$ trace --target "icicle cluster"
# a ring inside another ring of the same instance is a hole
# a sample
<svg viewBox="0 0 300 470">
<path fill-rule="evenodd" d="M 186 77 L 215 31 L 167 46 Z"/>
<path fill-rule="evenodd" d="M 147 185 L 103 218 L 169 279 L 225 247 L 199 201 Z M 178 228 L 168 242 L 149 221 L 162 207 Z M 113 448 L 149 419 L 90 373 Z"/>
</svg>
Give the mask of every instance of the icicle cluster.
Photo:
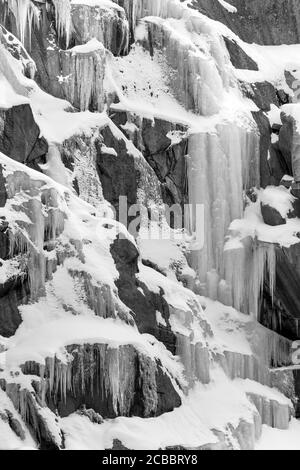
<svg viewBox="0 0 300 470">
<path fill-rule="evenodd" d="M 19 195 L 21 191 L 23 195 L 23 202 L 17 204 L 17 209 L 27 215 L 28 221 L 12 225 L 9 232 L 10 242 L 10 257 L 21 257 L 20 262 L 26 270 L 30 288 L 31 301 L 37 300 L 44 293 L 47 270 L 47 264 L 44 249 L 49 242 L 53 242 L 63 232 L 65 220 L 65 215 L 59 207 L 58 194 L 54 188 L 50 188 L 40 189 L 43 184 L 41 181 L 30 179 L 26 173 L 22 172 L 15 172 L 7 175 L 6 184 L 8 198 L 11 200 L 12 207 L 14 207 L 14 197 Z"/>
<path fill-rule="evenodd" d="M 104 107 L 104 90 L 105 62 L 105 50 L 102 44 L 95 39 L 83 46 L 77 46 L 76 48 L 61 52 L 62 64 L 62 75 L 65 79 L 62 78 L 61 85 L 64 90 L 66 98 L 76 107 L 83 111 L 90 109 L 94 111 L 102 111 Z"/>
<path fill-rule="evenodd" d="M 52 0 L 53 5 L 54 3 L 57 31 L 60 39 L 64 39 L 66 44 L 66 48 L 68 48 L 70 40 L 72 28 L 71 9 L 71 0 Z"/>
<path fill-rule="evenodd" d="M 40 13 L 38 8 L 33 4 L 31 0 L 1 0 L 2 3 L 6 3 L 13 14 L 16 20 L 17 32 L 20 40 L 24 45 L 26 36 L 28 33 L 28 42 L 30 46 L 31 40 L 31 33 L 33 25 L 38 25 L 39 21 Z"/>
<path fill-rule="evenodd" d="M 233 124 L 217 126 L 218 133 L 196 133 L 189 136 L 188 152 L 189 156 L 187 168 L 188 174 L 189 202 L 194 207 L 201 205 L 204 210 L 204 220 L 193 220 L 193 213 L 191 219 L 187 222 L 191 232 L 202 230 L 204 237 L 204 245 L 202 249 L 193 252 L 193 267 L 198 272 L 201 285 L 201 293 L 210 297 L 214 300 L 218 299 L 227 304 L 232 304 L 230 291 L 224 280 L 224 250 L 225 238 L 230 224 L 233 220 L 241 217 L 243 213 L 243 188 L 248 185 L 256 185 L 259 178 L 258 164 L 259 160 L 259 138 L 255 131 L 248 130 Z M 235 290 L 235 284 L 230 284 Z"/>
<path fill-rule="evenodd" d="M 262 424 L 278 429 L 285 430 L 289 428 L 290 424 L 291 410 L 288 404 L 283 404 L 273 400 L 251 393 L 247 393 L 248 398 L 253 402 L 258 411 L 260 415 L 262 420 Z"/>
<path fill-rule="evenodd" d="M 72 28 L 75 30 L 76 44 L 83 44 L 93 39 L 97 40 L 103 44 L 105 48 L 112 52 L 115 56 L 119 56 L 128 52 L 129 40 L 129 25 L 123 9 L 112 3 L 109 8 L 105 7 L 105 3 L 101 6 L 101 2 L 97 4 L 77 4 L 72 6 Z"/>
<path fill-rule="evenodd" d="M 258 242 L 250 237 L 243 240 L 240 247 L 229 248 L 225 250 L 225 278 L 228 286 L 230 286 L 232 294 L 232 305 L 238 310 L 251 314 L 256 318 L 259 318 L 260 302 L 264 281 L 266 277 L 268 278 L 271 292 L 273 294 L 275 287 L 276 265 L 276 259 L 275 246 L 272 244 Z"/>
<path fill-rule="evenodd" d="M 229 79 L 224 71 L 226 71 L 225 63 L 219 65 L 219 52 L 218 55 L 212 46 L 209 52 L 200 48 L 187 38 L 177 33 L 175 24 L 155 18 L 155 20 L 149 19 L 145 19 L 144 21 L 147 32 L 143 44 L 151 50 L 162 51 L 168 66 L 171 68 L 167 75 L 172 92 L 185 107 L 187 109 L 199 114 L 208 116 L 219 112 L 221 106 L 225 91 L 229 83 Z M 208 34 L 203 25 L 199 24 L 196 32 L 200 35 Z M 221 45 L 216 43 L 215 47 L 221 48 Z M 186 35 L 190 34 L 187 30 Z"/>
<path fill-rule="evenodd" d="M 69 396 L 73 396 L 84 404 L 89 400 L 93 402 L 93 407 L 97 412 L 110 414 L 110 405 L 114 416 L 130 416 L 136 400 L 136 394 L 141 393 L 144 408 L 143 412 L 145 417 L 153 416 L 156 412 L 158 403 L 156 380 L 157 365 L 154 361 L 138 352 L 131 346 L 125 346 L 117 348 L 112 348 L 105 344 L 89 345 L 68 347 L 70 358 L 69 363 L 63 363 L 55 357 L 46 359 L 45 365 L 41 365 L 37 371 L 37 364 L 28 362 L 23 368 L 24 373 L 40 375 L 41 379 L 40 397 L 45 405 L 47 401 L 53 399 L 56 404 L 60 402 L 66 403 Z"/>
</svg>

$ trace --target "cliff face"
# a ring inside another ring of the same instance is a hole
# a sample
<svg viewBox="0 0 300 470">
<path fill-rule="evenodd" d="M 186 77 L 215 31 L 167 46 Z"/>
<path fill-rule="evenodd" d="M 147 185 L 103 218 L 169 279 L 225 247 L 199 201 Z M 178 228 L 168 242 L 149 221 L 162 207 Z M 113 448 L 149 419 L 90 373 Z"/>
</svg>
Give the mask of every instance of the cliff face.
<svg viewBox="0 0 300 470">
<path fill-rule="evenodd" d="M 178 0 L 23 1 L 0 0 L 0 280 L 0 427 L 2 448 L 37 447 L 43 449 L 112 448 L 119 443 L 128 448 L 253 449 L 261 434 L 263 423 L 286 431 L 295 412 L 299 377 L 283 367 L 292 365 L 292 340 L 298 339 L 298 245 L 297 113 L 291 104 L 291 70 L 297 77 L 297 64 L 289 64 L 289 55 L 282 64 L 265 48 L 250 44 L 297 43 L 297 5 L 293 2 L 264 2 L 270 18 L 268 29 L 261 22 L 256 2 L 231 1 L 237 12 L 217 1 L 196 1 L 193 8 Z M 199 205 L 203 210 L 200 221 L 192 217 Z M 178 211 L 169 215 L 170 205 Z"/>
<path fill-rule="evenodd" d="M 245 1 L 243 0 L 233 0 L 229 2 L 233 9 L 224 7 L 219 0 L 193 0 L 193 6 L 202 13 L 215 20 L 220 21 L 230 28 L 241 39 L 246 42 L 264 45 L 298 44 L 300 36 L 299 9 L 299 3 L 295 0 L 267 0 L 263 2 L 256 0 Z"/>
</svg>

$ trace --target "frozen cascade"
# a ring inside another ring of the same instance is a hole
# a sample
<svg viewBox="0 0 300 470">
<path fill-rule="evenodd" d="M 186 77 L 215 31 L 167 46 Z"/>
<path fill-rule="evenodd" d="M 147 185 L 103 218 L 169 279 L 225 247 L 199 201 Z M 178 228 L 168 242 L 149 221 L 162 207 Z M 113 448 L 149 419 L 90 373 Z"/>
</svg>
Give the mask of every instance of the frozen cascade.
<svg viewBox="0 0 300 470">
<path fill-rule="evenodd" d="M 239 246 L 231 246 L 230 240 L 225 247 L 225 278 L 232 291 L 232 304 L 236 309 L 252 315 L 259 320 L 260 303 L 261 295 L 265 278 L 268 277 L 271 293 L 273 294 L 275 288 L 276 268 L 276 258 L 275 245 L 268 243 L 260 242 L 250 237 L 248 237 L 240 242 Z"/>
<path fill-rule="evenodd" d="M 95 344 L 80 346 L 76 345 L 67 347 L 68 359 L 65 363 L 60 361 L 57 357 L 47 358 L 44 365 L 38 365 L 32 362 L 27 362 L 23 367 L 23 374 L 37 375 L 41 377 L 39 396 L 44 406 L 52 399 L 56 405 L 60 402 L 65 405 L 69 396 L 73 397 L 83 404 L 88 400 L 93 402 L 94 410 L 104 415 L 115 416 L 129 416 L 135 404 L 136 396 L 141 392 L 145 418 L 156 414 L 158 399 L 156 383 L 156 375 L 157 367 L 155 362 L 137 351 L 131 346 L 125 346 L 114 348 L 104 344 Z"/>
<path fill-rule="evenodd" d="M 238 378 L 254 380 L 264 385 L 273 386 L 273 378 L 272 369 L 284 366 L 289 366 L 291 363 L 292 342 L 286 338 L 266 328 L 255 321 L 250 321 L 246 328 L 246 334 L 252 350 L 252 354 L 248 355 L 229 350 L 225 351 L 223 355 L 217 355 L 215 359 L 222 367 L 228 376 L 232 379 Z"/>
<path fill-rule="evenodd" d="M 185 369 L 185 374 L 189 389 L 194 385 L 197 380 L 204 384 L 210 383 L 210 371 L 211 359 L 209 350 L 206 344 L 202 344 L 201 342 L 194 342 L 192 337 L 181 334 L 177 334 L 176 353 L 181 359 Z"/>
<path fill-rule="evenodd" d="M 41 189 L 44 185 L 42 181 L 30 179 L 27 174 L 19 171 L 7 175 L 6 180 L 6 187 L 8 199 L 12 209 L 16 209 L 21 215 L 21 220 L 13 223 L 10 228 L 9 234 L 10 240 L 10 257 L 18 256 L 22 267 L 23 265 L 29 280 L 31 301 L 37 300 L 44 293 L 46 278 L 46 260 L 44 249 L 47 245 L 57 239 L 64 229 L 65 215 L 60 208 L 57 192 L 52 188 L 47 188 Z"/>
<path fill-rule="evenodd" d="M 176 21 L 165 21 L 157 18 L 153 19 L 144 19 L 144 32 L 141 31 L 141 25 L 138 29 L 139 32 L 138 37 L 142 42 L 150 51 L 154 50 L 163 51 L 167 65 L 170 69 L 168 72 L 168 78 L 171 89 L 180 102 L 184 105 L 187 110 L 191 110 L 198 114 L 208 116 L 219 112 L 224 98 L 224 93 L 228 87 L 230 82 L 230 76 L 227 72 L 228 66 L 225 48 L 220 39 L 210 37 L 211 43 L 206 39 L 202 39 L 205 45 L 205 49 L 192 41 L 190 37 L 187 25 L 186 37 L 180 34 L 176 31 L 177 25 Z M 202 37 L 208 34 L 204 25 L 200 25 L 198 33 Z M 223 53 L 222 59 L 223 63 L 220 63 L 221 49 Z"/>
<path fill-rule="evenodd" d="M 247 393 L 248 398 L 253 402 L 257 409 L 260 415 L 262 420 L 262 424 L 278 429 L 285 430 L 289 428 L 290 419 L 291 417 L 291 409 L 289 405 L 280 403 L 274 400 L 251 393 Z"/>
<path fill-rule="evenodd" d="M 71 32 L 72 28 L 71 13 L 71 4 L 70 0 L 52 0 L 55 8 L 55 12 L 57 31 L 60 39 L 64 39 L 66 44 L 66 48 L 68 48 L 70 40 Z"/>
<path fill-rule="evenodd" d="M 31 32 L 33 24 L 38 24 L 39 20 L 39 9 L 29 0 L 1 0 L 2 3 L 6 3 L 13 14 L 16 20 L 17 31 L 20 39 L 23 44 L 25 43 L 26 35 L 28 33 L 28 42 L 30 46 L 31 40 Z"/>
<path fill-rule="evenodd" d="M 110 286 L 98 284 L 94 282 L 92 276 L 84 270 L 84 264 L 82 267 L 82 271 L 71 269 L 68 270 L 69 275 L 75 280 L 77 287 L 81 286 L 81 291 L 85 296 L 85 302 L 89 307 L 97 316 L 105 318 L 120 318 L 125 322 L 129 324 L 134 324 L 131 315 L 125 310 L 120 308 L 120 307 L 115 300 L 116 297 L 113 292 Z"/>
<path fill-rule="evenodd" d="M 189 157 L 188 162 L 189 200 L 193 206 L 204 205 L 204 220 L 196 222 L 201 223 L 200 230 L 204 230 L 204 247 L 198 251 L 193 252 L 193 266 L 198 272 L 201 285 L 201 293 L 222 301 L 226 304 L 231 303 L 230 292 L 224 280 L 224 270 L 225 266 L 224 253 L 225 238 L 231 222 L 243 214 L 243 189 L 247 186 L 255 186 L 258 182 L 259 174 L 258 170 L 259 154 L 258 149 L 259 139 L 257 133 L 246 128 L 240 127 L 232 123 L 217 126 L 217 133 L 195 133 L 190 136 L 188 148 Z M 199 228 L 193 218 L 189 223 L 191 232 L 196 232 Z"/>
<path fill-rule="evenodd" d="M 77 46 L 67 51 L 61 51 L 62 67 L 62 75 L 60 79 L 60 83 L 64 91 L 65 97 L 76 107 L 81 111 L 89 110 L 103 112 L 104 104 L 104 88 L 103 84 L 105 72 L 105 50 L 103 45 L 95 39 L 82 46 Z"/>
</svg>

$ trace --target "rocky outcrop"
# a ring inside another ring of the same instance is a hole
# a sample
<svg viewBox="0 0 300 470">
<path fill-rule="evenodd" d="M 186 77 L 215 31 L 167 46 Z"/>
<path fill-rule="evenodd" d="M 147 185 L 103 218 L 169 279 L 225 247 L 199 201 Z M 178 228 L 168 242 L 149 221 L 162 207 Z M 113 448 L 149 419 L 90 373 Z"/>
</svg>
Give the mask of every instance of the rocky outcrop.
<svg viewBox="0 0 300 470">
<path fill-rule="evenodd" d="M 128 52 L 129 38 L 129 31 L 128 22 L 124 12 L 123 8 L 119 7 L 116 1 L 115 5 L 111 4 L 110 6 L 92 5 L 76 4 L 72 6 L 71 16 L 72 18 L 72 37 L 76 44 L 83 44 L 94 38 L 103 43 L 106 48 L 114 54 L 118 56 Z"/>
<path fill-rule="evenodd" d="M 235 40 L 224 37 L 225 44 L 229 53 L 231 62 L 233 66 L 237 69 L 255 70 L 255 71 L 259 70 L 258 66 L 254 60 L 246 54 L 246 53 L 239 45 Z"/>
<path fill-rule="evenodd" d="M 264 222 L 268 225 L 273 226 L 283 225 L 286 224 L 286 219 L 282 217 L 279 211 L 275 208 L 267 204 L 261 204 L 261 211 Z"/>
<path fill-rule="evenodd" d="M 77 345 L 68 346 L 69 361 L 67 365 L 63 364 L 56 358 L 46 358 L 45 367 L 40 368 L 38 364 L 32 362 L 24 364 L 22 368 L 24 374 L 38 376 L 42 374 L 40 384 L 35 384 L 38 398 L 44 406 L 48 406 L 53 412 L 57 411 L 62 418 L 84 407 L 91 409 L 105 419 L 120 416 L 134 416 L 147 417 L 158 416 L 165 412 L 171 411 L 176 407 L 180 406 L 181 402 L 179 395 L 174 389 L 170 378 L 158 363 L 138 351 L 131 345 L 121 347 L 116 349 L 104 344 L 88 344 L 83 346 Z"/>
<path fill-rule="evenodd" d="M 113 114 L 112 119 L 124 133 L 142 153 L 147 162 L 154 171 L 160 185 L 162 201 L 170 207 L 174 204 L 178 204 L 183 208 L 184 204 L 188 203 L 187 170 L 188 138 L 188 130 L 185 126 L 168 121 L 156 118 L 153 121 L 145 118 L 138 118 L 125 112 Z"/>
<path fill-rule="evenodd" d="M 265 283 L 265 288 L 262 302 L 260 318 L 262 323 L 267 327 L 276 331 L 286 337 L 294 340 L 300 338 L 300 332 L 299 327 L 300 317 L 299 312 L 300 307 L 299 294 L 298 296 L 300 277 L 300 244 L 296 244 L 288 248 L 276 246 L 276 281 L 273 301 L 270 295 L 268 283 Z"/>
<path fill-rule="evenodd" d="M 193 6 L 206 15 L 225 24 L 227 26 L 243 40 L 250 43 L 255 43 L 268 45 L 289 44 L 296 44 L 300 42 L 300 8 L 297 0 L 266 0 L 262 2 L 259 0 L 230 0 L 228 3 L 237 10 L 235 11 L 230 11 L 226 8 L 217 0 L 193 0 Z"/>
<path fill-rule="evenodd" d="M 277 186 L 280 182 L 283 176 L 290 173 L 291 169 L 287 165 L 287 163 L 278 146 L 278 142 L 272 144 L 271 138 L 272 134 L 272 130 L 268 119 L 262 111 L 252 113 L 258 128 L 260 136 L 260 185 L 264 188 L 269 185 L 273 185 Z"/>
<path fill-rule="evenodd" d="M 136 276 L 138 272 L 138 260 L 139 254 L 136 248 L 130 241 L 126 240 L 118 239 L 111 246 L 111 252 L 117 267 L 119 273 L 119 277 L 116 283 L 121 300 L 134 312 L 135 320 L 138 327 L 141 332 L 151 334 L 164 344 L 174 355 L 176 352 L 176 337 L 172 330 L 169 322 L 170 316 L 170 308 L 163 296 L 164 292 L 162 291 L 158 294 L 151 292 L 145 284 L 138 280 Z M 164 324 L 157 322 L 157 312 L 160 312 Z"/>
<path fill-rule="evenodd" d="M 45 159 L 48 149 L 48 145 L 45 139 L 40 137 L 40 130 L 35 122 L 30 105 L 26 104 L 15 106 L 8 109 L 0 109 L 0 125 L 1 129 L 0 140 L 0 151 L 18 162 L 23 163 L 39 171 L 39 163 L 45 163 Z"/>
</svg>

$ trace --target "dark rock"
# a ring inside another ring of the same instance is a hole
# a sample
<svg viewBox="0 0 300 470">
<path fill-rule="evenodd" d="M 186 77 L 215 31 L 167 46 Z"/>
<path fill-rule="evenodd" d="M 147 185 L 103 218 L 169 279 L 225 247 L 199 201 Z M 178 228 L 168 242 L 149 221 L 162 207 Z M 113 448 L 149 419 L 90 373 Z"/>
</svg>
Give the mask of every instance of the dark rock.
<svg viewBox="0 0 300 470">
<path fill-rule="evenodd" d="M 28 302 L 30 295 L 28 282 L 26 278 L 18 277 L 9 280 L 4 284 L 0 284 L 0 335 L 7 337 L 13 336 L 22 320 L 18 307 L 19 306 Z"/>
<path fill-rule="evenodd" d="M 194 7 L 211 18 L 220 21 L 226 25 L 244 41 L 250 43 L 255 43 L 268 45 L 291 44 L 298 44 L 300 41 L 300 6 L 298 2 L 294 0 L 255 0 L 230 0 L 230 5 L 237 7 L 237 13 L 232 13 L 222 6 L 218 0 L 193 0 Z"/>
<path fill-rule="evenodd" d="M 284 336 L 293 340 L 300 339 L 300 329 L 298 325 L 300 321 L 300 300 L 299 296 L 300 274 L 300 243 L 289 246 L 289 248 L 276 246 L 276 280 L 274 296 L 274 300 L 273 304 L 268 288 L 267 281 L 265 285 L 260 318 L 261 323 Z"/>
<path fill-rule="evenodd" d="M 293 196 L 299 200 L 300 200 L 300 182 L 293 182 L 291 186 L 291 192 Z"/>
<path fill-rule="evenodd" d="M 272 144 L 271 141 L 271 129 L 269 121 L 262 111 L 252 113 L 258 127 L 260 135 L 260 183 L 263 188 L 269 185 L 273 185 L 278 186 L 283 176 L 289 174 L 291 167 L 288 167 L 287 163 L 279 148 L 278 143 Z"/>
<path fill-rule="evenodd" d="M 161 183 L 163 200 L 170 207 L 174 204 L 179 204 L 183 207 L 184 203 L 187 203 L 187 181 L 186 176 L 187 172 L 186 165 L 186 156 L 188 152 L 188 140 L 186 136 L 186 130 L 183 126 L 171 124 L 171 122 L 155 119 L 154 124 L 151 120 L 144 119 L 142 125 L 142 133 L 143 155 L 152 168 Z M 173 144 L 169 136 L 172 132 L 176 133 L 179 137 L 177 142 Z"/>
<path fill-rule="evenodd" d="M 31 108 L 28 104 L 22 104 L 24 105 L 14 106 L 7 110 L 0 110 L 0 118 L 3 122 L 3 131 L 0 135 L 0 151 L 9 157 L 21 163 L 23 163 L 39 171 L 39 163 L 44 163 L 48 149 L 48 145 L 45 139 L 40 137 L 40 130 L 34 120 Z"/>
<path fill-rule="evenodd" d="M 84 404 L 76 413 L 82 416 L 86 416 L 92 423 L 97 424 L 103 424 L 104 420 L 100 414 L 95 412 L 93 409 L 86 409 L 86 407 Z"/>
<path fill-rule="evenodd" d="M 3 379 L 0 379 L 0 386 L 6 393 L 11 400 L 17 411 L 21 414 L 33 437 L 39 445 L 40 450 L 59 450 L 59 445 L 56 441 L 52 433 L 51 428 L 44 416 L 40 411 L 40 407 L 37 402 L 35 394 L 20 386 L 21 385 L 15 382 L 10 383 Z M 19 428 L 14 424 L 16 430 Z"/>
<path fill-rule="evenodd" d="M 0 164 L 0 207 L 4 207 L 6 203 L 7 199 L 7 195 L 5 183 L 5 179 L 3 175 L 2 167 Z"/>
<path fill-rule="evenodd" d="M 113 148 L 119 157 L 114 157 L 113 155 L 106 153 L 105 148 L 100 141 L 96 144 L 97 152 L 97 169 L 103 190 L 104 198 L 112 204 L 116 211 L 117 219 L 121 221 L 119 217 L 120 216 L 119 205 L 119 198 L 123 196 L 127 198 L 127 203 L 129 207 L 137 203 L 137 196 L 138 182 L 140 175 L 134 161 L 134 157 L 127 152 L 126 144 L 124 140 L 117 140 L 109 128 L 105 128 L 102 132 L 104 142 L 106 147 Z M 124 225 L 127 226 L 126 220 Z"/>
<path fill-rule="evenodd" d="M 169 306 L 163 296 L 163 292 L 157 294 L 150 291 L 147 286 L 140 282 L 136 277 L 138 270 L 137 260 L 139 255 L 137 250 L 133 244 L 127 239 L 116 239 L 111 246 L 111 253 L 115 262 L 119 274 L 119 278 L 116 282 L 120 298 L 134 313 L 135 321 L 140 332 L 151 334 L 164 343 L 167 348 L 174 354 L 176 350 L 176 338 L 169 325 L 169 316 L 170 318 Z M 160 312 L 168 327 L 157 324 L 156 315 L 157 310 Z"/>
<path fill-rule="evenodd" d="M 292 187 L 293 179 L 293 178 L 287 175 L 283 176 L 283 177 L 280 182 L 280 185 L 284 186 L 285 188 L 290 189 Z"/>
<path fill-rule="evenodd" d="M 186 158 L 188 151 L 188 139 L 186 134 L 187 128 L 181 125 L 158 119 L 151 120 L 142 118 L 141 122 L 137 122 L 136 125 L 138 130 L 134 135 L 127 133 L 127 137 L 132 140 L 133 144 L 141 151 L 145 159 L 154 172 L 160 185 L 163 202 L 171 207 L 175 204 L 180 204 L 183 214 L 183 207 L 188 201 L 188 196 Z M 113 121 L 124 133 L 123 127 L 127 121 L 127 117 L 126 113 L 117 113 L 111 117 Z M 170 222 L 171 226 L 174 227 L 174 215 L 171 213 Z M 171 137 L 172 133 L 176 137 L 176 141 L 172 142 Z"/>
<path fill-rule="evenodd" d="M 181 400 L 174 388 L 170 378 L 163 370 L 159 361 L 155 364 L 152 359 L 138 352 L 130 345 L 119 347 L 119 356 L 115 356 L 109 346 L 104 344 L 87 344 L 83 346 L 76 345 L 68 346 L 67 351 L 73 358 L 68 373 L 71 378 L 72 386 L 63 391 L 63 387 L 59 387 L 54 391 L 47 390 L 46 401 L 48 407 L 54 412 L 59 413 L 60 417 L 65 417 L 77 411 L 92 420 L 101 421 L 101 416 L 105 419 L 120 416 L 134 416 L 145 417 L 158 416 L 181 405 Z M 118 395 L 110 382 L 114 379 L 124 381 L 122 393 L 122 403 L 116 408 L 115 400 Z M 25 375 L 39 375 L 39 365 L 33 362 L 23 364 L 22 370 Z M 115 376 L 112 380 L 110 375 L 112 360 L 117 360 L 120 355 L 123 359 L 123 363 L 120 359 L 120 368 L 114 371 Z M 45 376 L 49 384 L 50 367 L 45 369 Z M 59 360 L 55 358 L 54 372 L 59 370 Z M 37 384 L 36 389 L 39 395 L 39 385 Z M 60 376 L 56 376 L 55 380 L 60 380 Z"/>
<path fill-rule="evenodd" d="M 296 414 L 295 416 L 298 420 L 300 417 L 300 402 L 299 398 L 300 396 L 300 370 L 298 369 L 294 369 L 293 372 L 294 381 L 295 389 L 295 393 L 298 398 L 296 405 Z"/>
<path fill-rule="evenodd" d="M 111 449 L 115 451 L 124 450 L 131 450 L 129 449 L 123 445 L 121 441 L 119 439 L 115 439 L 114 438 L 112 447 Z"/>
<path fill-rule="evenodd" d="M 292 154 L 293 150 L 294 128 L 294 119 L 290 116 L 286 115 L 285 113 L 281 113 L 281 119 L 283 124 L 280 130 L 279 135 L 278 147 L 284 159 L 286 166 L 288 170 L 285 174 L 293 175 L 292 168 Z"/>
<path fill-rule="evenodd" d="M 8 416 L 8 421 L 9 425 L 12 430 L 21 440 L 25 440 L 25 431 L 24 431 L 22 426 L 19 421 L 15 418 L 14 417 L 12 413 L 8 410 L 6 410 L 7 418 Z"/>
<path fill-rule="evenodd" d="M 250 57 L 246 53 L 237 43 L 235 40 L 228 38 L 224 36 L 224 40 L 228 51 L 230 56 L 230 59 L 234 67 L 238 69 L 254 70 L 257 71 L 259 70 L 256 62 Z"/>
<path fill-rule="evenodd" d="M 270 105 L 273 104 L 279 107 L 279 102 L 276 90 L 272 84 L 266 81 L 262 82 L 257 82 L 253 84 L 241 84 L 243 92 L 244 92 L 245 96 L 253 100 L 257 107 L 263 111 L 267 112 L 271 109 Z"/>
<path fill-rule="evenodd" d="M 268 225 L 273 226 L 283 225 L 287 223 L 286 221 L 277 210 L 269 205 L 265 204 L 261 204 L 261 211 L 263 218 L 264 222 Z"/>
</svg>

